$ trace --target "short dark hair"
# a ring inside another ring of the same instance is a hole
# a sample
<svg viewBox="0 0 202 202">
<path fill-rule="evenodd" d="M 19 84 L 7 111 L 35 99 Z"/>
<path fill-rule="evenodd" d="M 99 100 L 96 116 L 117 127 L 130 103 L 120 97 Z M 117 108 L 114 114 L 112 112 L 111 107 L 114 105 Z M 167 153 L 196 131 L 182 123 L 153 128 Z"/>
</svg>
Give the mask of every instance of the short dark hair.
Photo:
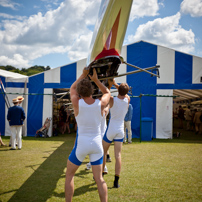
<svg viewBox="0 0 202 202">
<path fill-rule="evenodd" d="M 129 89 L 129 87 L 127 83 L 121 83 L 118 89 L 119 94 L 122 96 L 126 95 L 128 93 Z"/>
<path fill-rule="evenodd" d="M 83 79 L 77 83 L 76 90 L 79 95 L 83 97 L 90 97 L 93 93 L 93 87 L 91 81 L 88 79 Z"/>
</svg>

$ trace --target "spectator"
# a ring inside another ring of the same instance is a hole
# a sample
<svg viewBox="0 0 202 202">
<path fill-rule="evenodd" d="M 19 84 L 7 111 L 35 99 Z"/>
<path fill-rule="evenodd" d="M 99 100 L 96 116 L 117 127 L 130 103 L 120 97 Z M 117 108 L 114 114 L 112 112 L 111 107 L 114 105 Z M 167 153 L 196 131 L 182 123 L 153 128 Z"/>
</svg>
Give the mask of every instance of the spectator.
<svg viewBox="0 0 202 202">
<path fill-rule="evenodd" d="M 180 104 L 178 114 L 179 124 L 179 128 L 183 129 L 183 125 L 184 115 L 184 111 L 182 107 L 181 106 Z"/>
<path fill-rule="evenodd" d="M 190 112 L 192 112 L 191 127 L 191 131 L 194 131 L 195 130 L 195 126 L 194 121 L 195 114 L 197 111 L 197 109 L 194 109 Z"/>
<path fill-rule="evenodd" d="M 65 127 L 64 131 L 66 132 L 67 129 L 69 134 L 70 134 L 70 111 L 68 107 L 68 105 L 65 109 L 66 117 L 65 115 L 66 118 L 65 123 Z"/>
<path fill-rule="evenodd" d="M 190 106 L 189 105 L 185 112 L 185 116 L 186 122 L 187 127 L 186 130 L 190 130 L 191 128 L 192 112 L 191 114 Z"/>
<path fill-rule="evenodd" d="M 18 105 L 19 102 L 17 98 L 16 97 L 13 101 L 14 106 L 9 108 L 7 116 L 7 119 L 9 122 L 10 127 L 12 136 L 11 149 L 12 150 L 16 150 L 16 138 L 17 136 L 18 144 L 18 149 L 20 150 L 22 146 L 22 128 L 23 122 L 25 119 L 25 114 L 23 108 L 19 106 Z"/>
<path fill-rule="evenodd" d="M 132 142 L 132 136 L 131 123 L 133 112 L 133 108 L 131 104 L 129 104 L 128 110 L 124 120 L 124 142 L 125 144 L 127 140 L 127 136 L 126 129 L 128 130 L 128 144 L 131 144 Z"/>
<path fill-rule="evenodd" d="M 17 97 L 18 101 L 18 102 L 19 107 L 22 102 L 23 102 L 24 98 L 23 96 L 19 96 Z M 12 139 L 12 135 L 10 136 L 9 147 L 11 147 Z M 16 136 L 16 145 L 17 147 L 18 137 L 18 136 Z"/>
<path fill-rule="evenodd" d="M 59 113 L 59 123 L 60 131 L 63 135 L 65 133 L 66 127 L 67 113 L 66 113 L 64 105 L 63 104 L 60 108 Z"/>
<path fill-rule="evenodd" d="M 201 113 L 202 115 L 201 108 L 199 111 L 199 108 L 195 114 L 193 122 L 194 122 L 195 126 L 195 133 L 198 134 L 202 134 L 202 123 L 200 119 Z"/>
</svg>

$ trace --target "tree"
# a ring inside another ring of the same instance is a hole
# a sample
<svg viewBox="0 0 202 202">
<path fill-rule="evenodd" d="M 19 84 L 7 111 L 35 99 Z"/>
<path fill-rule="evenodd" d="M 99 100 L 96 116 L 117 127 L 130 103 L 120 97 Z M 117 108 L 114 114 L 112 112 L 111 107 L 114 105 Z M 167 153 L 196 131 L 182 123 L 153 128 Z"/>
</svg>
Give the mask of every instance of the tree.
<svg viewBox="0 0 202 202">
<path fill-rule="evenodd" d="M 43 66 L 37 66 L 37 65 L 30 67 L 26 69 L 27 68 L 22 68 L 21 70 L 12 66 L 8 65 L 6 66 L 0 66 L 0 69 L 3 69 L 4 70 L 13 72 L 18 73 L 29 76 L 43 72 L 51 69 L 50 66 L 45 67 Z"/>
</svg>

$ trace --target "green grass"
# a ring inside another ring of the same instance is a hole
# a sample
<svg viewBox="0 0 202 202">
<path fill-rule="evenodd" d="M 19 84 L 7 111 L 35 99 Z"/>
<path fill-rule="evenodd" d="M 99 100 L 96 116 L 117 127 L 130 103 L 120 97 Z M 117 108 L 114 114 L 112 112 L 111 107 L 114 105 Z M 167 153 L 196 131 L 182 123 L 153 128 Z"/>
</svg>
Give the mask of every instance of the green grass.
<svg viewBox="0 0 202 202">
<path fill-rule="evenodd" d="M 141 142 L 137 139 L 133 139 L 133 144 L 124 144 L 122 150 L 122 169 L 120 179 L 121 188 L 117 189 L 112 188 L 114 177 L 114 164 L 113 145 L 109 148 L 112 159 L 112 163 L 107 163 L 109 173 L 104 177 L 108 187 L 108 198 L 109 202 L 147 201 L 161 202 L 168 201 L 172 202 L 185 201 L 202 201 L 202 136 L 196 136 L 193 132 L 183 131 L 183 135 L 179 139 L 165 140 L 154 140 L 150 142 Z M 9 147 L 0 147 L 1 170 L 0 197 L 0 201 L 4 202 L 8 201 L 13 202 L 44 202 L 42 201 L 55 202 L 64 201 L 65 196 L 64 194 L 65 172 L 67 159 L 73 147 L 75 137 L 75 133 L 70 134 L 60 135 L 57 137 L 45 138 L 23 137 L 23 145 L 22 150 L 11 151 Z M 75 174 L 75 191 L 73 201 L 84 202 L 94 202 L 99 201 L 98 191 L 92 175 L 92 171 L 85 170 L 85 165 L 89 160 L 88 156 Z M 2 137 L 4 143 L 9 144 L 9 137 Z"/>
</svg>

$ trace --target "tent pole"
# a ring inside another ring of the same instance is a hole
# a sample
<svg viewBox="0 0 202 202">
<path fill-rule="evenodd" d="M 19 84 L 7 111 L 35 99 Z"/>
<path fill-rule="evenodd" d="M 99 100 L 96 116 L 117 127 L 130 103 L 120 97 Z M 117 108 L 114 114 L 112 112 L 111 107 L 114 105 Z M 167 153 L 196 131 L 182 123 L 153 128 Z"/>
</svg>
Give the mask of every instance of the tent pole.
<svg viewBox="0 0 202 202">
<path fill-rule="evenodd" d="M 118 76 L 112 76 L 103 78 L 99 78 L 99 80 L 102 80 L 111 79 L 124 76 L 133 74 L 141 72 L 145 70 L 150 70 L 155 69 L 161 67 L 157 65 L 157 66 L 150 67 L 142 69 L 141 68 L 137 70 L 125 73 L 117 75 Z"/>
<path fill-rule="evenodd" d="M 6 91 L 3 84 L 2 80 L 0 78 L 1 86 L 2 86 L 1 90 L 3 94 L 5 94 L 4 98 L 6 103 L 7 103 L 7 107 L 10 108 L 11 106 L 9 102 L 8 97 L 6 93 Z M 2 89 L 3 89 L 3 90 L 2 91 Z"/>
<path fill-rule="evenodd" d="M 1 89 L 2 95 L 4 99 L 6 105 L 9 110 L 9 107 L 7 102 L 5 98 L 5 94 L 2 89 L 1 87 Z"/>
<path fill-rule="evenodd" d="M 144 69 L 134 65 L 128 63 L 124 61 L 123 62 L 123 63 L 130 66 L 145 72 L 157 77 L 159 78 L 161 77 L 157 74 L 155 74 L 146 70 L 146 68 Z M 154 67 L 158 68 L 157 67 L 159 68 L 161 66 L 157 65 Z"/>
<path fill-rule="evenodd" d="M 3 84 L 0 78 L 0 85 L 1 93 L 4 99 L 5 103 L 8 109 L 9 107 L 9 106 L 5 96 L 6 96 L 5 92 L 4 91 Z"/>
<path fill-rule="evenodd" d="M 142 120 L 141 122 L 142 116 L 142 95 L 141 93 L 139 97 L 140 99 L 140 144 L 141 142 L 141 126 Z"/>
</svg>

